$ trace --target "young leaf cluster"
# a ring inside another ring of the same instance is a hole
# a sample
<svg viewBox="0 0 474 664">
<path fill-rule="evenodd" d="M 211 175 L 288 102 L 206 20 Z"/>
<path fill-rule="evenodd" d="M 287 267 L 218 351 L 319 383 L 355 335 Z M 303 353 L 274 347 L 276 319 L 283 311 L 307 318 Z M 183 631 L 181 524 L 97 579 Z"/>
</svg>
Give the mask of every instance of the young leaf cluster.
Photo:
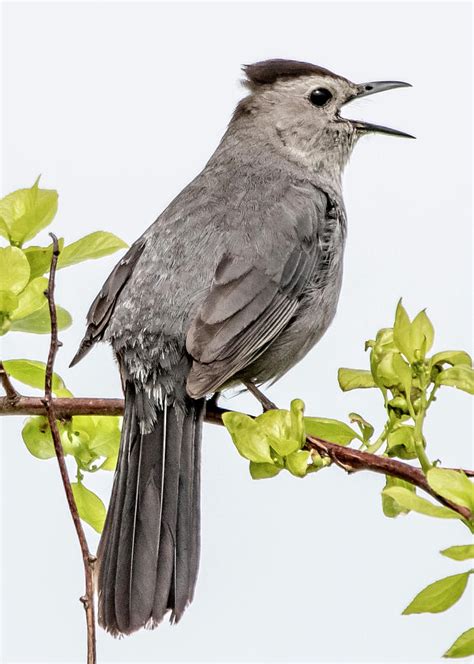
<svg viewBox="0 0 474 664">
<path fill-rule="evenodd" d="M 263 479 L 273 477 L 285 469 L 295 476 L 301 478 L 328 465 L 331 460 L 322 457 L 314 450 L 303 449 L 307 435 L 324 435 L 327 440 L 331 439 L 341 444 L 346 444 L 359 435 L 343 422 L 329 419 L 304 417 L 304 404 L 302 400 L 296 399 L 291 402 L 290 410 L 270 410 L 255 418 L 236 412 L 228 412 L 222 415 L 225 424 L 239 453 L 250 462 L 250 473 L 253 479 Z"/>
<path fill-rule="evenodd" d="M 58 191 L 39 188 L 39 177 L 31 188 L 17 190 L 0 199 L 0 234 L 9 244 L 0 248 L 0 336 L 13 331 L 29 332 L 39 334 L 47 334 L 51 330 L 49 313 L 45 292 L 49 283 L 45 276 L 49 271 L 52 254 L 52 246 L 25 245 L 54 220 L 58 206 Z M 58 270 L 89 259 L 107 255 L 127 246 L 122 240 L 110 232 L 99 231 L 90 234 L 66 246 L 62 237 L 59 241 L 61 252 L 58 262 Z M 72 319 L 70 315 L 64 308 L 57 306 L 58 329 L 65 329 L 71 325 Z"/>
<path fill-rule="evenodd" d="M 47 335 L 51 330 L 50 317 L 46 293 L 49 281 L 45 276 L 50 270 L 53 248 L 52 244 L 45 246 L 26 244 L 53 221 L 58 207 L 57 191 L 39 188 L 39 177 L 31 188 L 17 190 L 0 200 L 0 234 L 9 244 L 0 248 L 0 335 L 17 331 Z M 83 484 L 84 474 L 104 470 L 114 470 L 116 463 L 120 437 L 120 417 L 75 416 L 57 423 L 65 455 L 73 456 L 77 464 L 76 481 L 72 486 L 80 517 L 98 531 L 102 530 L 106 509 L 100 498 Z M 95 259 L 113 253 L 127 245 L 113 233 L 98 231 L 66 245 L 62 237 L 59 241 L 60 253 L 57 269 L 62 269 L 89 259 Z M 22 436 L 29 453 L 40 459 L 48 459 L 56 456 L 47 417 L 35 416 L 27 419 L 23 428 Z M 45 380 L 45 363 L 30 359 L 3 360 L 3 366 L 9 377 L 33 388 L 44 390 Z M 52 389 L 56 397 L 73 397 L 60 376 L 53 374 Z M 58 330 L 67 328 L 72 322 L 71 316 L 64 308 L 56 306 Z"/>
<path fill-rule="evenodd" d="M 120 428 L 121 418 L 114 416 L 74 416 L 68 419 L 60 420 L 57 423 L 65 456 L 72 456 L 76 463 L 76 482 L 72 484 L 73 491 L 80 517 L 100 533 L 105 520 L 106 510 L 100 498 L 83 484 L 85 473 L 92 473 L 102 470 L 114 471 L 116 465 L 120 439 Z M 47 416 L 32 416 L 25 421 L 22 431 L 22 437 L 27 449 L 34 457 L 43 460 L 55 457 L 55 451 Z M 3 365 L 10 377 L 28 386 L 43 390 L 46 365 L 38 361 L 22 359 L 4 360 Z M 61 377 L 57 373 L 53 374 L 52 391 L 56 397 L 73 397 Z"/>
<path fill-rule="evenodd" d="M 393 327 L 380 329 L 374 339 L 366 342 L 366 349 L 370 349 L 370 371 L 341 368 L 338 373 L 339 385 L 344 392 L 360 388 L 374 388 L 381 392 L 386 415 L 386 421 L 381 433 L 373 442 L 366 440 L 366 450 L 372 453 L 380 451 L 385 455 L 403 460 L 418 460 L 427 477 L 430 487 L 439 495 L 456 504 L 466 506 L 474 514 L 473 489 L 472 483 L 460 472 L 437 469 L 429 458 L 423 429 L 428 410 L 436 400 L 439 389 L 443 386 L 454 387 L 474 395 L 474 374 L 471 357 L 464 351 L 450 350 L 428 355 L 434 343 L 434 328 L 425 311 L 421 312 L 411 321 L 400 300 L 397 307 Z M 442 518 L 460 518 L 449 508 L 436 506 L 427 500 L 416 495 L 415 487 L 404 481 L 388 477 L 382 496 L 382 505 L 385 516 L 393 517 L 413 511 L 430 516 Z"/>
</svg>

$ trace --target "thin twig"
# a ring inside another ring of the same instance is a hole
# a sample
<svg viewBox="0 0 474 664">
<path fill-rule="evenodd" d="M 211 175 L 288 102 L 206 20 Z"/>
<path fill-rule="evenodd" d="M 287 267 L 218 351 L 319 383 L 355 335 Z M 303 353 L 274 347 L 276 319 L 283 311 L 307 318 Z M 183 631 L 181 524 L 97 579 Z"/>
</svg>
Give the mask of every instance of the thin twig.
<svg viewBox="0 0 474 664">
<path fill-rule="evenodd" d="M 16 403 L 20 397 L 19 393 L 16 390 L 12 384 L 9 376 L 5 369 L 2 361 L 0 361 L 0 381 L 6 395 L 6 400 L 10 402 L 12 405 Z"/>
<path fill-rule="evenodd" d="M 308 445 L 315 448 L 324 455 L 331 456 L 332 460 L 341 467 L 352 472 L 364 470 L 393 476 L 411 483 L 426 491 L 442 504 L 446 506 L 446 501 L 439 496 L 435 496 L 427 484 L 426 479 L 421 469 L 406 463 L 390 458 L 368 453 L 321 440 L 309 439 Z M 58 398 L 53 400 L 56 417 L 66 419 L 76 415 L 123 415 L 123 399 L 88 398 Z M 17 402 L 13 405 L 7 401 L 6 397 L 0 399 L 0 415 L 46 415 L 44 404 L 40 398 L 20 396 Z M 217 425 L 222 425 L 222 415 L 228 411 L 217 406 L 211 400 L 207 405 L 205 421 Z M 474 470 L 464 469 L 456 469 L 473 478 Z M 466 518 L 467 510 L 461 507 L 461 512 L 457 511 Z M 451 504 L 447 506 L 454 509 Z"/>
<path fill-rule="evenodd" d="M 56 421 L 57 417 L 54 401 L 52 397 L 52 383 L 54 363 L 58 348 L 61 344 L 58 340 L 57 319 L 54 298 L 55 277 L 58 257 L 60 253 L 56 236 L 50 233 L 53 243 L 53 251 L 48 286 L 46 293 L 49 308 L 51 324 L 51 336 L 49 352 L 45 375 L 45 394 L 43 402 L 50 427 L 62 481 L 66 495 L 69 508 L 75 527 L 81 550 L 84 565 L 85 579 L 85 595 L 80 598 L 85 610 L 87 627 L 87 664 L 96 664 L 96 647 L 94 601 L 93 574 L 93 567 L 95 559 L 90 553 L 85 535 L 74 498 L 72 489 L 68 474 L 59 432 Z"/>
</svg>

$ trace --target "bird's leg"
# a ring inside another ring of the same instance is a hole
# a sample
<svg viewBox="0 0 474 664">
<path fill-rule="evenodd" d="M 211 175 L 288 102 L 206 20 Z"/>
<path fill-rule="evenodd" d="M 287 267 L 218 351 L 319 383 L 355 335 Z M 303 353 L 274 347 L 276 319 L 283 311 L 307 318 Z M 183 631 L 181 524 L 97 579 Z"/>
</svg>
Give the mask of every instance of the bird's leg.
<svg viewBox="0 0 474 664">
<path fill-rule="evenodd" d="M 249 392 L 251 392 L 256 399 L 258 400 L 262 407 L 264 412 L 271 410 L 276 410 L 277 406 L 260 391 L 251 380 L 242 380 L 242 382 Z"/>
</svg>

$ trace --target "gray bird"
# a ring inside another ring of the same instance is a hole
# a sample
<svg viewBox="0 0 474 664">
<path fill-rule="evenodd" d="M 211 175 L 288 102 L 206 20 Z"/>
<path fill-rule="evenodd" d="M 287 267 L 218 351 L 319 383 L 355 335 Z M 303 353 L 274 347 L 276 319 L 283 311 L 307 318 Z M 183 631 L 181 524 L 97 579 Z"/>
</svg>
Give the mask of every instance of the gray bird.
<svg viewBox="0 0 474 664">
<path fill-rule="evenodd" d="M 113 635 L 128 634 L 140 628 L 157 626 L 169 610 L 172 622 L 177 622 L 193 598 L 198 570 L 200 542 L 200 445 L 206 397 L 234 383 L 259 384 L 278 379 L 301 359 L 323 335 L 334 317 L 341 286 L 346 220 L 340 177 L 358 137 L 371 132 L 411 137 L 401 131 L 340 117 L 340 108 L 353 99 L 409 84 L 395 81 L 357 84 L 313 64 L 275 59 L 244 66 L 248 95 L 238 103 L 225 135 L 203 170 L 174 200 L 134 244 L 115 267 L 89 310 L 87 332 L 71 365 L 77 363 L 99 339 L 110 342 L 119 365 L 125 397 L 125 408 L 119 458 L 107 517 L 98 552 L 99 623 Z"/>
</svg>

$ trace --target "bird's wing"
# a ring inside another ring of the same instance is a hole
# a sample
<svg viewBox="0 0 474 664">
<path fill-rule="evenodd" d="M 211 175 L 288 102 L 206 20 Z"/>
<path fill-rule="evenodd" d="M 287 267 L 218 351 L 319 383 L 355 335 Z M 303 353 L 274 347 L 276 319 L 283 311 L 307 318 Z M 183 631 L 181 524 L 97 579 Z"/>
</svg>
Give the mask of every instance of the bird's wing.
<svg viewBox="0 0 474 664">
<path fill-rule="evenodd" d="M 278 226 L 293 229 L 293 235 L 287 243 L 287 251 L 278 266 L 272 266 L 272 257 L 268 255 L 258 260 L 226 253 L 218 266 L 210 291 L 194 317 L 187 335 L 187 350 L 194 360 L 187 382 L 187 389 L 190 396 L 197 398 L 216 390 L 245 367 L 252 363 L 282 332 L 295 314 L 302 296 L 314 278 L 320 252 L 320 246 L 317 236 L 318 219 L 325 214 L 327 199 L 321 193 L 321 198 L 311 201 L 306 198 L 306 207 L 295 215 L 289 205 L 282 206 L 278 213 L 292 216 L 287 219 L 280 217 Z M 257 222 L 254 229 L 259 232 Z M 324 210 L 321 202 L 324 198 Z"/>
<path fill-rule="evenodd" d="M 133 244 L 125 255 L 115 267 L 104 284 L 101 290 L 90 307 L 87 317 L 87 328 L 78 350 L 71 362 L 70 366 L 74 365 L 82 359 L 96 342 L 102 339 L 115 307 L 118 296 L 129 279 L 141 255 L 145 245 L 143 236 Z"/>
</svg>

